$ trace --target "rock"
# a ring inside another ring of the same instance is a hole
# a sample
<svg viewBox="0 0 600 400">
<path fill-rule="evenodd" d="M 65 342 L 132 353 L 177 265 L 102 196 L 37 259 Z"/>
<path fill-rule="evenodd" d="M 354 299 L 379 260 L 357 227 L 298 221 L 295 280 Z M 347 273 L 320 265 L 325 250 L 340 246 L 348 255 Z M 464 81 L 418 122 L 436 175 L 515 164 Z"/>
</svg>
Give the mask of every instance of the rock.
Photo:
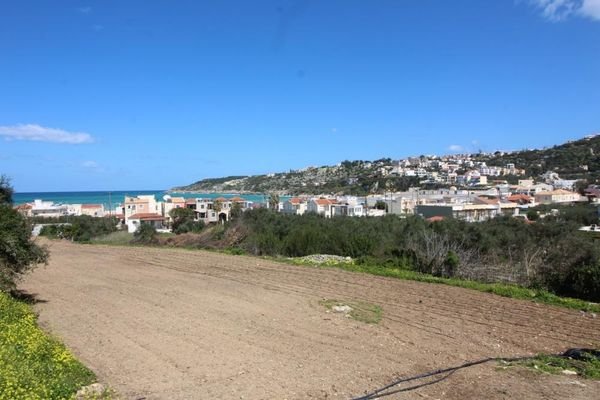
<svg viewBox="0 0 600 400">
<path fill-rule="evenodd" d="M 103 384 L 99 383 L 96 383 L 83 387 L 76 393 L 75 400 L 84 400 L 92 398 L 99 398 L 106 392 L 107 388 Z"/>
<path fill-rule="evenodd" d="M 346 314 L 350 313 L 353 309 L 350 306 L 346 305 L 337 305 L 332 307 L 332 311 L 338 313 L 342 313 Z"/>
<path fill-rule="evenodd" d="M 333 263 L 352 263 L 353 261 L 351 257 L 344 257 L 335 255 L 319 254 L 315 254 L 299 258 L 302 261 L 316 264 Z"/>
<path fill-rule="evenodd" d="M 579 374 L 575 371 L 571 370 L 566 370 L 566 369 L 562 371 L 562 374 L 569 375 L 577 375 Z"/>
</svg>

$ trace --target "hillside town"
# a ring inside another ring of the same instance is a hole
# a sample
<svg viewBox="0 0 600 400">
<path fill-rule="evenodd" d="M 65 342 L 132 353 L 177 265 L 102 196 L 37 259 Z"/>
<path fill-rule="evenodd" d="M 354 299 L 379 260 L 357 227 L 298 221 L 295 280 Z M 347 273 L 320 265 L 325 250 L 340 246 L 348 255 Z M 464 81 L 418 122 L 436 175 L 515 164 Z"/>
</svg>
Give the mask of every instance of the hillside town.
<svg viewBox="0 0 600 400">
<path fill-rule="evenodd" d="M 103 204 L 58 204 L 40 200 L 15 206 L 18 211 L 29 217 L 56 217 L 67 216 L 116 217 L 129 232 L 134 232 L 143 224 L 148 224 L 159 230 L 169 231 L 172 222 L 171 211 L 177 208 L 193 209 L 197 220 L 207 224 L 223 223 L 231 219 L 233 210 L 243 211 L 254 208 L 269 207 L 281 213 L 291 215 L 302 215 L 306 213 L 315 213 L 327 218 L 342 216 L 355 217 L 378 217 L 390 214 L 403 216 L 416 215 L 433 221 L 445 218 L 454 218 L 471 222 L 480 222 L 500 216 L 511 216 L 527 220 L 527 212 L 529 208 L 542 205 L 586 203 L 590 202 L 600 204 L 600 186 L 592 185 L 585 189 L 583 195 L 572 190 L 575 182 L 562 180 L 556 173 L 543 174 L 541 182 L 523 178 L 514 186 L 503 180 L 490 180 L 478 170 L 470 170 L 457 180 L 469 182 L 477 181 L 477 186 L 433 189 L 412 188 L 403 192 L 388 192 L 363 196 L 333 195 L 318 195 L 282 196 L 273 196 L 264 202 L 249 201 L 240 196 L 209 198 L 188 198 L 165 195 L 161 201 L 152 195 L 126 196 L 123 203 L 112 209 L 105 208 Z M 507 170 L 512 170 L 512 166 L 506 166 Z"/>
</svg>

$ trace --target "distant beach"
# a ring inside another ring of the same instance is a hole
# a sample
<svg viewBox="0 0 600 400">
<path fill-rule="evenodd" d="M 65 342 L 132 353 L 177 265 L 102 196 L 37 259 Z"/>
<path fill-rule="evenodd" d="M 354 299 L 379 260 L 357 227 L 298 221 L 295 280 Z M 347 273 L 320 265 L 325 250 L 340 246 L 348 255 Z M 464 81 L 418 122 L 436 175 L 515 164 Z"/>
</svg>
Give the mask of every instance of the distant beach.
<svg viewBox="0 0 600 400">
<path fill-rule="evenodd" d="M 260 194 L 243 194 L 221 193 L 183 193 L 169 192 L 166 190 L 133 190 L 129 191 L 94 191 L 72 192 L 23 192 L 14 194 L 13 198 L 15 205 L 32 202 L 36 199 L 40 199 L 46 201 L 51 201 L 57 204 L 102 204 L 107 208 L 112 204 L 113 209 L 117 205 L 123 203 L 125 196 L 154 195 L 157 200 L 162 200 L 164 196 L 168 194 L 172 197 L 197 198 L 213 198 L 222 197 L 229 198 L 239 196 L 247 200 L 257 203 L 265 203 L 267 196 Z"/>
</svg>

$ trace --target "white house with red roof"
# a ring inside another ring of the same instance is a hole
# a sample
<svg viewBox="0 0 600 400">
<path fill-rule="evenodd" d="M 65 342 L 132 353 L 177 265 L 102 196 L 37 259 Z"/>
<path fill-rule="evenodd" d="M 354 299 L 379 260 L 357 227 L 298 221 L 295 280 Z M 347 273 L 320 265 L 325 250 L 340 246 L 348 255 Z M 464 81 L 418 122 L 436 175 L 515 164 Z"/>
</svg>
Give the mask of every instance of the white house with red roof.
<svg viewBox="0 0 600 400">
<path fill-rule="evenodd" d="M 312 199 L 308 201 L 307 208 L 307 212 L 313 212 L 323 216 L 327 218 L 331 218 L 334 214 L 333 206 L 338 202 L 333 199 L 319 198 L 317 199 Z"/>
<path fill-rule="evenodd" d="M 307 211 L 308 203 L 307 199 L 298 197 L 293 197 L 283 202 L 281 210 L 282 213 L 292 215 L 303 215 Z"/>
<path fill-rule="evenodd" d="M 153 226 L 156 229 L 163 229 L 165 219 L 162 215 L 154 213 L 138 213 L 129 216 L 126 220 L 127 229 L 129 233 L 135 232 L 141 225 L 146 224 Z"/>
</svg>

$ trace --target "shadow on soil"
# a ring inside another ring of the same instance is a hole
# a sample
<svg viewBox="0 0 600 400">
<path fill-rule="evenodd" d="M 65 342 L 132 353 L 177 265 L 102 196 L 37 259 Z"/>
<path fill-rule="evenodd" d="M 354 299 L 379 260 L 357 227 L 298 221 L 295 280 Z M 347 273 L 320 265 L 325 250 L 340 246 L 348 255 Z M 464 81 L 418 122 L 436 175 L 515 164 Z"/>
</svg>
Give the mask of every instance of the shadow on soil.
<svg viewBox="0 0 600 400">
<path fill-rule="evenodd" d="M 24 302 L 28 304 L 48 303 L 47 302 L 49 301 L 39 298 L 37 293 L 31 293 L 24 290 L 13 290 L 11 293 L 12 297 L 16 299 Z"/>
</svg>

